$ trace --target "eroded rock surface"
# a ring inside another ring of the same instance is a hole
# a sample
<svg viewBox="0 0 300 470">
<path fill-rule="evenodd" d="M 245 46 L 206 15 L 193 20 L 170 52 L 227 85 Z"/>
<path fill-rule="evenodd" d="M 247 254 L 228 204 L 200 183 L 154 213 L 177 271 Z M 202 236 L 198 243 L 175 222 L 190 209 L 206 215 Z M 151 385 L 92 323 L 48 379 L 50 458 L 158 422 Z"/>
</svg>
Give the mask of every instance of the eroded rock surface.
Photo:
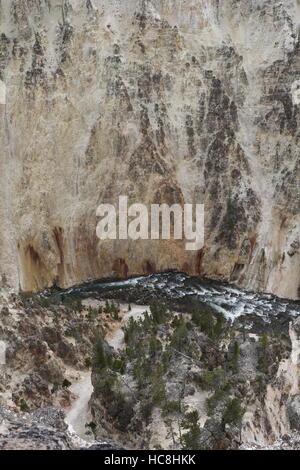
<svg viewBox="0 0 300 470">
<path fill-rule="evenodd" d="M 299 297 L 299 88 L 299 37 L 300 9 L 298 0 L 227 0 L 203 0 L 195 2 L 164 0 L 68 0 L 42 1 L 1 0 L 0 5 L 0 176 L 0 211 L 1 229 L 0 262 L 4 281 L 29 291 L 55 283 L 66 286 L 91 278 L 112 275 L 123 276 L 172 269 L 233 281 L 245 286 L 293 298 Z M 127 195 L 130 202 L 157 203 L 205 203 L 205 247 L 199 252 L 187 252 L 182 241 L 99 241 L 96 236 L 96 209 L 100 202 L 116 203 L 119 195 Z"/>
<path fill-rule="evenodd" d="M 117 449 L 116 445 L 109 440 L 97 440 L 93 438 L 92 428 L 88 426 L 91 419 L 89 415 L 89 401 L 92 391 L 89 369 L 92 363 L 94 337 L 97 331 L 108 331 L 113 320 L 109 313 L 89 306 L 88 299 L 85 307 L 79 298 L 63 299 L 54 297 L 51 302 L 44 297 L 35 295 L 24 295 L 18 296 L 11 292 L 0 290 L 0 334 L 2 349 L 0 372 L 0 445 L 1 450 L 14 449 L 53 450 L 80 449 Z M 95 307 L 101 305 L 98 300 L 94 300 Z"/>
<path fill-rule="evenodd" d="M 63 411 L 52 407 L 39 409 L 35 412 L 31 413 L 21 413 L 17 414 L 4 407 L 0 407 L 0 449 L 3 450 L 97 450 L 113 450 L 120 449 L 111 442 L 100 441 L 91 445 L 86 442 L 78 440 L 76 436 L 68 431 L 67 426 L 64 420 L 65 417 Z"/>
<path fill-rule="evenodd" d="M 40 409 L 38 413 L 34 414 L 16 414 L 2 406 L 0 409 L 0 446 L 1 450 L 66 450 L 75 449 L 75 445 L 67 431 L 67 427 L 65 423 L 60 411 L 53 408 L 45 409 Z"/>
</svg>

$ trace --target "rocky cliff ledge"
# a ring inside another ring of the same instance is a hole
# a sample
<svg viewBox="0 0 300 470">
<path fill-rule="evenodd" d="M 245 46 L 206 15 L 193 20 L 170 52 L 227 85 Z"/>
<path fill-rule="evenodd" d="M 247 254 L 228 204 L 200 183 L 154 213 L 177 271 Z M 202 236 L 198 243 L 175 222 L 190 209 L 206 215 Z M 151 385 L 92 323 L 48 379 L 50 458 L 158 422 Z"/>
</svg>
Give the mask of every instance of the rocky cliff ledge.
<svg viewBox="0 0 300 470">
<path fill-rule="evenodd" d="M 125 0 L 0 0 L 0 263 L 3 280 L 24 290 L 36 290 L 55 283 L 66 286 L 88 279 L 112 275 L 126 277 L 134 274 L 175 269 L 194 274 L 233 281 L 248 288 L 269 291 L 285 297 L 299 298 L 300 271 L 299 160 L 300 0 Z M 132 202 L 155 203 L 205 203 L 205 246 L 200 252 L 188 252 L 181 241 L 100 242 L 96 236 L 96 209 L 100 202 L 116 202 L 119 195 L 127 195 Z"/>
</svg>

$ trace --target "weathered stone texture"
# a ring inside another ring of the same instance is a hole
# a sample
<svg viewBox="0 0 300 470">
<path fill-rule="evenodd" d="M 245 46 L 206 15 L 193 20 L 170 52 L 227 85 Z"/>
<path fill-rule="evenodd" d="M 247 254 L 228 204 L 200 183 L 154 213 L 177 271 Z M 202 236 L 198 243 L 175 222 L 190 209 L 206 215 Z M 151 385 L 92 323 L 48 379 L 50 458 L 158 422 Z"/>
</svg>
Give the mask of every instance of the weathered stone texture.
<svg viewBox="0 0 300 470">
<path fill-rule="evenodd" d="M 298 0 L 175 0 L 25 0 L 1 0 L 0 5 L 0 216 L 1 223 L 0 266 L 10 283 L 26 290 L 39 289 L 55 283 L 65 286 L 91 278 L 112 275 L 122 276 L 173 269 L 234 281 L 248 288 L 270 291 L 280 295 L 295 298 L 299 297 L 300 272 L 299 207 L 299 106 L 300 52 L 299 39 L 300 9 Z M 185 251 L 184 243 L 176 241 L 99 241 L 96 236 L 96 208 L 101 201 L 116 203 L 119 195 L 128 195 L 131 202 L 205 203 L 205 246 L 199 253 Z"/>
</svg>

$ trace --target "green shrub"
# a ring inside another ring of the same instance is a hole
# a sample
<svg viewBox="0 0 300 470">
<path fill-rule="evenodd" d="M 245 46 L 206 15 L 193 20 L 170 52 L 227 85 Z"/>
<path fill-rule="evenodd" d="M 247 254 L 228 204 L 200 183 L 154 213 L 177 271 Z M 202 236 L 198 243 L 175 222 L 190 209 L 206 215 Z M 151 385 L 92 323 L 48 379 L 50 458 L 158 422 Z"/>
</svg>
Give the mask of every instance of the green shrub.
<svg viewBox="0 0 300 470">
<path fill-rule="evenodd" d="M 211 415 L 216 407 L 219 403 L 219 402 L 224 401 L 229 391 L 229 387 L 224 387 L 223 389 L 219 389 L 215 391 L 213 395 L 206 400 L 207 410 L 208 408 L 208 414 Z"/>
<path fill-rule="evenodd" d="M 233 399 L 229 401 L 225 410 L 223 417 L 223 424 L 236 424 L 240 422 L 243 416 L 245 411 L 242 407 L 241 405 L 241 401 L 237 398 L 233 398 Z"/>
<path fill-rule="evenodd" d="M 100 393 L 107 397 L 111 397 L 113 392 L 113 388 L 115 384 L 116 380 L 116 378 L 110 375 L 99 379 L 96 383 L 95 387 L 95 391 L 96 393 Z"/>
<path fill-rule="evenodd" d="M 156 301 L 156 302 L 151 303 L 150 307 L 152 320 L 155 324 L 159 324 L 163 323 L 166 319 L 168 314 L 167 308 L 165 304 L 161 302 Z"/>
<path fill-rule="evenodd" d="M 52 305 L 57 303 L 57 300 L 54 299 L 50 297 L 44 297 L 38 294 L 33 294 L 21 292 L 20 291 L 19 296 L 24 306 L 33 305 L 44 307 L 46 308 L 52 306 Z"/>
<path fill-rule="evenodd" d="M 104 369 L 109 365 L 110 357 L 105 351 L 104 346 L 104 341 L 101 335 L 97 334 L 94 340 L 94 351 L 93 358 L 92 362 L 95 368 L 100 369 L 98 370 Z"/>
<path fill-rule="evenodd" d="M 214 330 L 213 333 L 214 339 L 219 338 L 224 332 L 224 328 L 226 324 L 226 321 L 224 317 L 220 312 L 216 317 L 216 322 L 214 326 Z"/>
<path fill-rule="evenodd" d="M 137 340 L 137 336 L 136 334 L 138 330 L 139 329 L 137 324 L 133 318 L 131 316 L 125 328 L 124 329 L 124 337 L 126 345 L 131 346 L 133 346 L 136 340 Z"/>
<path fill-rule="evenodd" d="M 119 373 L 124 374 L 125 370 L 125 361 L 121 359 L 115 359 L 112 361 L 111 368 L 112 370 Z"/>
<path fill-rule="evenodd" d="M 118 305 L 113 302 L 110 303 L 110 302 L 106 300 L 104 309 L 105 313 L 107 313 L 111 315 L 115 320 L 119 320 L 119 314 L 120 310 Z"/>
<path fill-rule="evenodd" d="M 97 317 L 98 313 L 98 309 L 95 309 L 90 306 L 88 308 L 88 313 L 87 317 L 89 321 L 92 321 Z"/>
<path fill-rule="evenodd" d="M 27 412 L 29 411 L 29 407 L 26 401 L 24 401 L 26 400 L 22 398 L 20 401 L 20 410 L 23 412 Z"/>
<path fill-rule="evenodd" d="M 171 349 L 167 349 L 162 353 L 162 357 L 161 358 L 164 369 L 164 371 L 166 371 L 171 361 L 173 355 L 173 351 Z"/>
<path fill-rule="evenodd" d="M 182 436 L 182 448 L 186 450 L 201 450 L 201 444 L 199 443 L 199 439 L 201 435 L 201 430 L 199 425 L 194 425 L 193 427 L 192 425 L 188 432 L 184 433 Z"/>
<path fill-rule="evenodd" d="M 86 357 L 84 363 L 85 361 L 85 366 L 88 368 L 90 368 L 92 364 L 92 359 L 90 357 Z"/>
<path fill-rule="evenodd" d="M 97 426 L 95 422 L 92 421 L 88 423 L 87 422 L 85 426 L 90 428 L 91 430 L 95 430 Z"/>
<path fill-rule="evenodd" d="M 185 323 L 181 323 L 175 330 L 172 337 L 171 341 L 171 345 L 175 348 L 179 350 L 180 350 L 184 349 L 187 344 L 188 331 L 186 327 Z"/>
<path fill-rule="evenodd" d="M 67 388 L 71 386 L 72 384 L 69 380 L 65 378 L 63 381 L 62 386 L 63 388 Z"/>
<path fill-rule="evenodd" d="M 262 375 L 258 375 L 256 379 L 255 383 L 257 390 L 258 395 L 261 397 L 266 389 L 266 385 L 264 379 Z"/>
<path fill-rule="evenodd" d="M 152 412 L 153 405 L 150 399 L 146 401 L 141 403 L 140 406 L 140 412 L 143 419 L 147 421 L 151 416 Z"/>
<path fill-rule="evenodd" d="M 152 328 L 153 330 L 153 324 L 152 319 L 147 310 L 143 313 L 143 317 L 140 319 L 141 325 L 142 330 L 147 333 L 147 332 L 151 331 Z"/>
<path fill-rule="evenodd" d="M 63 305 L 75 312 L 81 312 L 83 309 L 82 301 L 80 297 L 72 295 L 67 295 L 69 296 L 63 296 L 61 297 Z"/>
<path fill-rule="evenodd" d="M 224 385 L 225 381 L 225 373 L 223 369 L 217 368 L 212 371 L 206 371 L 202 374 L 200 382 L 203 389 L 206 390 L 213 390 L 222 389 Z"/>
<path fill-rule="evenodd" d="M 133 376 L 134 378 L 137 382 L 138 388 L 140 389 L 144 387 L 146 382 L 148 382 L 151 378 L 151 374 L 153 371 L 153 363 L 151 359 L 150 358 L 146 358 L 142 353 L 136 360 L 134 363 L 133 372 Z"/>
<path fill-rule="evenodd" d="M 210 338 L 214 338 L 214 333 L 215 319 L 213 314 L 211 310 L 208 308 L 203 307 L 201 311 L 200 307 L 196 307 L 193 312 L 192 315 L 192 320 L 195 325 L 199 327 L 203 333 L 207 334 Z"/>
<path fill-rule="evenodd" d="M 199 441 L 201 434 L 201 430 L 198 424 L 199 416 L 198 410 L 194 410 L 185 414 L 182 423 L 183 428 L 189 430 L 182 435 L 182 441 L 183 449 L 188 450 L 200 450 L 201 448 Z"/>
<path fill-rule="evenodd" d="M 165 400 L 166 395 L 165 384 L 163 380 L 161 379 L 157 379 L 153 381 L 151 388 L 150 396 L 152 400 L 153 404 L 160 405 L 164 399 Z"/>
<path fill-rule="evenodd" d="M 165 415 L 172 413 L 176 413 L 181 411 L 181 407 L 179 399 L 178 401 L 165 401 L 162 408 L 162 414 Z"/>
<path fill-rule="evenodd" d="M 151 357 L 155 357 L 154 356 L 162 351 L 162 345 L 159 339 L 154 335 L 152 335 L 149 342 L 149 353 Z"/>
<path fill-rule="evenodd" d="M 52 300 L 44 297 L 40 297 L 40 296 L 36 299 L 39 304 L 40 305 L 47 308 L 48 307 L 50 307 L 52 303 L 51 301 Z"/>
</svg>

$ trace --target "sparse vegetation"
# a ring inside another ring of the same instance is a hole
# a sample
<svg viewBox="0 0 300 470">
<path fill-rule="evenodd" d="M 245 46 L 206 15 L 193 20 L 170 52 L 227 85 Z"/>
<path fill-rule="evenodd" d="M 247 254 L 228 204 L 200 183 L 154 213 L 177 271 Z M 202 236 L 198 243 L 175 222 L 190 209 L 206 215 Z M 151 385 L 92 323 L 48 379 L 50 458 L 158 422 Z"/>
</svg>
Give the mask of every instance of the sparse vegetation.
<svg viewBox="0 0 300 470">
<path fill-rule="evenodd" d="M 225 385 L 225 374 L 224 370 L 220 368 L 217 368 L 211 371 L 205 371 L 202 375 L 200 383 L 203 389 L 208 390 L 218 390 L 222 389 Z"/>
<path fill-rule="evenodd" d="M 202 332 L 206 334 L 209 338 L 214 339 L 220 337 L 224 330 L 225 320 L 222 314 L 215 314 L 209 307 L 205 306 L 196 306 L 192 313 L 192 320 L 195 325 L 200 328 Z"/>
<path fill-rule="evenodd" d="M 182 427 L 188 431 L 183 433 L 181 438 L 182 444 L 183 449 L 192 450 L 201 450 L 201 445 L 199 439 L 201 435 L 201 431 L 200 427 L 198 423 L 199 418 L 199 414 L 197 410 L 186 413 L 182 422 Z"/>
<path fill-rule="evenodd" d="M 223 415 L 223 424 L 238 424 L 241 420 L 244 414 L 244 410 L 241 405 L 241 401 L 237 398 L 232 398 L 227 404 L 225 411 Z"/>
<path fill-rule="evenodd" d="M 179 399 L 178 401 L 174 401 L 170 400 L 171 401 L 166 400 L 163 405 L 162 408 L 162 413 L 164 416 L 169 414 L 176 413 L 180 413 L 181 411 L 181 405 Z"/>
<path fill-rule="evenodd" d="M 210 415 L 212 415 L 215 409 L 220 402 L 225 402 L 226 399 L 230 390 L 230 384 L 225 384 L 227 385 L 222 388 L 218 388 L 220 389 L 215 390 L 214 394 L 206 400 L 207 408 L 209 416 Z"/>
<path fill-rule="evenodd" d="M 117 321 L 120 320 L 119 313 L 120 313 L 120 309 L 118 305 L 114 302 L 110 302 L 106 300 L 104 309 L 105 313 L 106 313 L 110 314 L 113 319 Z"/>
<path fill-rule="evenodd" d="M 71 310 L 75 312 L 82 312 L 84 308 L 82 304 L 82 299 L 78 296 L 71 295 L 69 296 L 62 295 L 61 298 L 63 305 Z"/>
<path fill-rule="evenodd" d="M 155 379 L 157 380 L 153 380 L 151 387 L 150 396 L 152 400 L 153 404 L 158 405 L 162 404 L 166 397 L 165 382 L 160 378 Z"/>
<path fill-rule="evenodd" d="M 152 321 L 156 324 L 160 324 L 164 322 L 167 318 L 168 314 L 168 310 L 165 304 L 161 302 L 155 301 L 157 302 L 153 302 L 150 306 L 151 314 Z"/>
<path fill-rule="evenodd" d="M 92 361 L 93 367 L 99 370 L 105 369 L 109 364 L 111 359 L 111 356 L 105 348 L 105 343 L 100 333 L 97 333 L 94 339 L 94 353 Z"/>
<path fill-rule="evenodd" d="M 29 412 L 29 407 L 26 401 L 24 401 L 26 400 L 22 398 L 20 401 L 20 410 L 23 412 Z"/>
</svg>

